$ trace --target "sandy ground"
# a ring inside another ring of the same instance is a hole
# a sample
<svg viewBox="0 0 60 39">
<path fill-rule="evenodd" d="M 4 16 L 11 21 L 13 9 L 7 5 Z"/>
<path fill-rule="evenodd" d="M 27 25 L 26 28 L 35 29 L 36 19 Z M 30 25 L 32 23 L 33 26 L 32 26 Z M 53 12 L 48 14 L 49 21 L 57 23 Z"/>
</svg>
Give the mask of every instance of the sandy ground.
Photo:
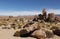
<svg viewBox="0 0 60 39">
<path fill-rule="evenodd" d="M 16 30 L 12 29 L 1 29 L 0 27 L 0 39 L 36 39 L 31 37 L 24 38 L 18 37 L 14 37 L 13 34 L 14 34 Z"/>
<path fill-rule="evenodd" d="M 27 37 L 27 38 L 15 37 L 12 35 L 17 31 L 13 29 L 1 29 L 0 27 L 0 39 L 35 39 L 37 38 Z M 56 36 L 52 37 L 54 38 L 49 38 L 50 39 L 60 39 L 60 37 Z M 48 38 L 47 38 L 47 39 L 48 39 Z"/>
</svg>

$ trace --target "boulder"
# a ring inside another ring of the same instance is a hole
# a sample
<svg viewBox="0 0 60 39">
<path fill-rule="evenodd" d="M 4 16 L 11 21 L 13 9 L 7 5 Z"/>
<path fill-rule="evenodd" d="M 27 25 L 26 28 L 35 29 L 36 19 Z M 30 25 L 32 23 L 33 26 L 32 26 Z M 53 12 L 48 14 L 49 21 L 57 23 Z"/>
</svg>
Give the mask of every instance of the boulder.
<svg viewBox="0 0 60 39">
<path fill-rule="evenodd" d="M 53 32 L 49 31 L 45 31 L 46 35 L 46 38 L 52 38 L 54 36 Z"/>
<path fill-rule="evenodd" d="M 55 21 L 55 17 L 54 13 L 49 13 L 48 15 L 48 19 L 47 17 L 46 22 L 54 22 Z"/>
<path fill-rule="evenodd" d="M 35 15 L 33 20 L 31 21 L 38 21 L 38 17 L 39 16 Z"/>
<path fill-rule="evenodd" d="M 55 17 L 55 22 L 60 22 L 60 19 L 57 17 Z"/>
<path fill-rule="evenodd" d="M 39 14 L 38 17 L 39 20 L 43 20 L 43 15 L 41 14 Z"/>
<path fill-rule="evenodd" d="M 54 30 L 53 33 L 58 36 L 60 36 L 60 30 Z"/>
<path fill-rule="evenodd" d="M 52 31 L 52 30 L 45 28 L 41 29 L 44 30 L 46 35 L 46 38 L 50 38 L 54 37 L 54 35 Z"/>
<path fill-rule="evenodd" d="M 24 27 L 20 32 L 20 36 L 23 37 L 27 37 L 31 35 L 35 30 L 39 29 L 38 24 L 37 26 L 37 22 L 27 27 Z"/>
<path fill-rule="evenodd" d="M 33 21 L 38 21 L 38 19 L 36 18 L 34 18 Z"/>
<path fill-rule="evenodd" d="M 35 31 L 31 34 L 31 36 L 36 38 L 39 39 L 44 39 L 46 34 L 45 33 L 43 30 L 40 29 Z"/>
<path fill-rule="evenodd" d="M 44 21 L 47 17 L 46 9 L 43 9 L 42 11 L 43 15 L 43 19 Z"/>
<path fill-rule="evenodd" d="M 29 27 L 29 24 L 27 24 L 23 26 L 23 28 L 28 27 Z"/>
<path fill-rule="evenodd" d="M 20 37 L 28 37 L 30 35 L 28 31 L 25 29 L 24 29 L 20 31 Z"/>
</svg>

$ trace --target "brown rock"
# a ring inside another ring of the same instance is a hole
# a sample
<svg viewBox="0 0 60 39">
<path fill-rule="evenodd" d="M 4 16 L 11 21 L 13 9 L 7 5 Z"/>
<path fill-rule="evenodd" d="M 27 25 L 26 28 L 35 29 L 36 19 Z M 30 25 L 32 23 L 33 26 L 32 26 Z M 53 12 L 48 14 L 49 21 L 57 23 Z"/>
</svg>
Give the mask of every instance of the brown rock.
<svg viewBox="0 0 60 39">
<path fill-rule="evenodd" d="M 22 29 L 20 32 L 20 36 L 22 37 L 26 37 L 30 35 L 28 31 L 26 29 Z"/>
<path fill-rule="evenodd" d="M 60 30 L 53 30 L 53 33 L 58 36 L 60 36 Z"/>
<path fill-rule="evenodd" d="M 60 22 L 60 19 L 57 17 L 55 17 L 55 22 Z"/>
<path fill-rule="evenodd" d="M 37 22 L 29 26 L 28 24 L 28 26 L 23 28 L 20 32 L 20 36 L 25 37 L 30 36 L 35 30 L 39 29 Z"/>
<path fill-rule="evenodd" d="M 38 39 L 45 39 L 45 32 L 44 31 L 40 29 L 41 30 L 37 30 L 32 33 L 31 36 L 34 37 Z"/>
<path fill-rule="evenodd" d="M 38 15 L 39 18 L 37 19 L 43 20 L 43 15 L 41 14 Z"/>
<path fill-rule="evenodd" d="M 47 20 L 45 21 L 50 22 L 54 22 L 55 21 L 55 17 L 54 13 L 49 13 L 48 16 Z"/>
<path fill-rule="evenodd" d="M 38 17 L 39 16 L 35 15 L 33 21 L 38 21 Z"/>
<path fill-rule="evenodd" d="M 47 17 L 46 9 L 44 9 L 42 10 L 43 16 L 44 21 Z"/>
</svg>

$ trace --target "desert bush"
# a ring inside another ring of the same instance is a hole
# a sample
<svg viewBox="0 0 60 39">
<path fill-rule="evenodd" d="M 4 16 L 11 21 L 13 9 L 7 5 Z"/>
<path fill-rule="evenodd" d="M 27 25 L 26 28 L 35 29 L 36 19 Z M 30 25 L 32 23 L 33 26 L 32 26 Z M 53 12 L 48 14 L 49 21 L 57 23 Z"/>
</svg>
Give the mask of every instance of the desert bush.
<svg viewBox="0 0 60 39">
<path fill-rule="evenodd" d="M 11 23 L 11 28 L 16 29 L 16 27 L 18 27 L 14 22 L 12 25 Z"/>
<path fill-rule="evenodd" d="M 2 27 L 2 29 L 12 29 L 9 27 Z"/>
<path fill-rule="evenodd" d="M 7 29 L 7 27 L 2 27 L 2 29 Z"/>
<path fill-rule="evenodd" d="M 59 28 L 55 26 L 53 26 L 49 29 L 52 30 L 59 30 Z"/>
<path fill-rule="evenodd" d="M 22 26 L 18 23 L 17 22 L 18 26 L 18 29 L 22 28 L 20 27 Z"/>
<path fill-rule="evenodd" d="M 60 36 L 60 31 L 59 27 L 53 26 L 51 29 L 55 35 Z"/>
<path fill-rule="evenodd" d="M 2 26 L 1 22 L 0 25 L 1 26 Z"/>
<path fill-rule="evenodd" d="M 16 31 L 13 36 L 19 37 L 20 36 L 20 32 L 18 31 Z"/>
</svg>

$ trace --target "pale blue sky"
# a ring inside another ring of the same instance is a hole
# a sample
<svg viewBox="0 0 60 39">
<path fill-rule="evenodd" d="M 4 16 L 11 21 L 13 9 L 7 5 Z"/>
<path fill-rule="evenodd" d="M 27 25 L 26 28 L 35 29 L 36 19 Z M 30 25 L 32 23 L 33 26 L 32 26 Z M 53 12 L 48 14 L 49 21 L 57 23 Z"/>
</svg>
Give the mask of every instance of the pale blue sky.
<svg viewBox="0 0 60 39">
<path fill-rule="evenodd" d="M 0 0 L 0 15 L 27 15 L 25 14 L 30 15 L 40 13 L 42 12 L 40 11 L 44 8 L 45 8 L 49 11 L 47 12 L 52 12 L 50 11 L 55 12 L 57 12 L 54 14 L 59 14 L 60 8 L 60 0 Z"/>
</svg>

